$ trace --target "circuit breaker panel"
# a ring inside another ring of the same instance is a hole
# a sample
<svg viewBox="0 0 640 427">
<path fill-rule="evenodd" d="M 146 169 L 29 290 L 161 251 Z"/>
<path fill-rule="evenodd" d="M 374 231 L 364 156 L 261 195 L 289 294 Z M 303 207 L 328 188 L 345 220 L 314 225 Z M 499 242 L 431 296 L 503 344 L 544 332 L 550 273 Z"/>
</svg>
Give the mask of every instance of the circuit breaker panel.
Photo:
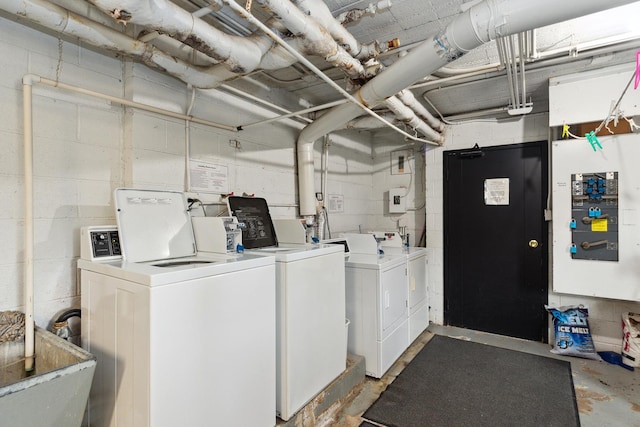
<svg viewBox="0 0 640 427">
<path fill-rule="evenodd" d="M 618 172 L 602 172 L 600 173 L 582 173 L 572 174 L 572 218 L 570 222 L 570 226 L 572 233 L 571 255 L 573 259 L 597 260 L 602 261 L 618 261 Z"/>
</svg>

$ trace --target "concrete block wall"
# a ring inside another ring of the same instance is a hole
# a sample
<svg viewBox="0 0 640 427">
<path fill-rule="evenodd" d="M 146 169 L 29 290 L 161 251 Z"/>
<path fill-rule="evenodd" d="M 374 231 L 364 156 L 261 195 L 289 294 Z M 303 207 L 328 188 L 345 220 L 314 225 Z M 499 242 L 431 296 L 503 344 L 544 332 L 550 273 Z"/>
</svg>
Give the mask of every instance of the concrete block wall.
<svg viewBox="0 0 640 427">
<path fill-rule="evenodd" d="M 33 110 L 34 192 L 39 196 L 34 199 L 34 270 L 35 320 L 38 325 L 47 327 L 51 318 L 67 308 L 80 306 L 75 279 L 75 259 L 79 253 L 79 229 L 82 225 L 102 223 L 114 215 L 109 208 L 111 190 L 122 184 L 122 171 L 120 166 L 122 138 L 121 133 L 113 130 L 112 125 L 121 123 L 121 111 L 105 102 L 74 96 L 59 90 L 39 85 L 33 88 Z M 70 82 L 82 81 L 96 90 L 117 96 L 121 95 L 122 63 L 3 19 L 0 28 L 0 95 L 1 99 L 0 136 L 2 151 L 0 170 L 0 193 L 3 197 L 0 209 L 0 291 L 0 310 L 22 309 L 24 296 L 22 288 L 24 264 L 23 123 L 22 76 L 29 73 Z"/>
<path fill-rule="evenodd" d="M 434 323 L 442 324 L 444 320 L 443 313 L 444 294 L 443 271 L 443 185 L 442 154 L 445 149 L 450 150 L 470 148 L 477 143 L 481 146 L 492 146 L 548 140 L 548 115 L 539 114 L 516 120 L 498 122 L 492 121 L 470 122 L 466 124 L 450 126 L 444 148 L 427 149 L 426 156 L 427 206 L 427 243 L 429 262 L 429 275 L 430 297 L 432 302 L 431 319 Z M 582 304 L 589 306 L 589 319 L 593 338 L 599 351 L 619 351 L 622 337 L 621 324 L 621 313 L 625 311 L 640 311 L 640 303 L 557 293 L 553 292 L 553 284 L 550 280 L 549 303 L 561 306 L 566 305 Z M 554 327 L 550 318 L 550 328 Z"/>
<path fill-rule="evenodd" d="M 408 144 L 400 134 L 391 135 L 389 139 L 397 141 L 394 143 L 374 143 L 373 147 L 374 161 L 373 188 L 372 198 L 376 204 L 374 212 L 383 212 L 382 216 L 376 214 L 373 226 L 376 231 L 397 231 L 399 226 L 406 226 L 411 246 L 417 246 L 425 223 L 425 177 L 424 173 L 425 157 L 423 143 Z M 389 213 L 389 192 L 391 188 L 404 188 L 406 212 L 401 214 L 397 213 Z M 407 151 L 410 156 L 406 168 L 407 173 L 403 174 L 391 173 L 392 153 L 399 150 Z"/>
<path fill-rule="evenodd" d="M 35 85 L 33 101 L 34 122 L 35 320 L 39 326 L 48 327 L 52 318 L 67 309 L 80 306 L 80 293 L 76 279 L 76 261 L 80 253 L 79 232 L 81 226 L 115 224 L 112 196 L 115 187 L 134 187 L 175 190 L 185 190 L 185 125 L 182 121 L 41 85 Z M 0 251 L 0 310 L 23 310 L 24 230 L 22 77 L 28 73 L 170 110 L 185 113 L 192 95 L 185 84 L 141 65 L 106 56 L 0 17 L 0 144 L 2 151 L 0 158 Z M 285 122 L 252 128 L 242 132 L 231 132 L 192 123 L 189 128 L 191 157 L 228 166 L 229 191 L 253 193 L 273 203 L 272 215 L 277 218 L 294 218 L 297 214 L 297 177 L 295 169 L 295 140 L 302 125 Z M 330 218 L 333 232 L 352 231 L 362 220 L 360 216 L 375 217 L 374 206 L 368 202 L 372 192 L 372 165 L 370 141 L 356 133 L 334 135 L 330 155 L 329 192 L 345 195 L 345 211 Z M 259 106 L 219 91 L 198 91 L 191 114 L 215 122 L 238 125 L 266 118 L 272 115 Z M 320 191 L 320 164 L 321 142 L 316 142 L 316 191 Z M 219 195 L 193 194 L 206 202 L 219 202 Z M 239 141 L 240 148 L 229 145 L 231 139 Z"/>
</svg>

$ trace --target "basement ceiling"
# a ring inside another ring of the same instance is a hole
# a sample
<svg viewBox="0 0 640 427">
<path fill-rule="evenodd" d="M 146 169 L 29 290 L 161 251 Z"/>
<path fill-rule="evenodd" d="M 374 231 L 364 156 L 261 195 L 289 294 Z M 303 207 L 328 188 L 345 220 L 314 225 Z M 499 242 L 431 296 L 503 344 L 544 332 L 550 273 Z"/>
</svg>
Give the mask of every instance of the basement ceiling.
<svg viewBox="0 0 640 427">
<path fill-rule="evenodd" d="M 536 30 L 535 35 L 535 50 L 525 60 L 526 101 L 533 106 L 532 112 L 548 112 L 548 78 L 555 76 L 600 68 L 634 61 L 636 52 L 640 47 L 640 29 L 630 17 L 640 16 L 640 1 L 632 4 Z M 441 114 L 452 119 L 461 119 L 477 117 L 508 117 L 507 112 L 510 106 L 509 82 L 494 41 L 477 48 L 461 58 L 449 64 L 446 71 L 425 77 L 412 92 L 433 114 Z M 377 41 L 383 45 L 392 40 L 398 40 L 400 47 L 381 54 L 381 62 L 390 65 L 400 54 L 444 29 L 464 9 L 477 2 L 461 0 L 391 0 L 388 8 L 364 16 L 355 22 L 346 24 L 347 29 L 361 44 Z M 272 89 L 280 89 L 300 100 L 300 105 L 319 105 L 342 99 L 341 95 L 300 63 L 284 69 L 251 73 L 250 79 Z M 381 6 L 384 2 L 341 0 L 324 0 L 334 17 L 351 10 L 364 9 L 372 5 Z M 349 89 L 348 80 L 342 72 L 319 58 L 308 58 L 342 87 Z M 234 23 L 228 26 L 244 28 L 247 34 L 255 29 L 230 11 L 220 11 Z M 176 4 L 193 11 L 208 5 L 206 0 L 175 0 Z M 212 14 L 204 19 L 221 28 L 226 20 Z M 259 90 L 254 84 L 236 80 L 233 85 L 254 91 Z M 254 3 L 251 12 L 265 22 L 268 16 Z M 495 65 L 481 74 L 477 70 Z M 467 76 L 469 71 L 477 75 Z"/>
<path fill-rule="evenodd" d="M 632 18 L 640 15 L 640 1 L 629 5 L 555 25 L 539 29 L 522 36 L 524 50 L 515 49 L 511 55 L 499 55 L 499 45 L 494 41 L 477 48 L 432 75 L 426 75 L 411 88 L 415 98 L 436 116 L 440 114 L 449 120 L 462 120 L 479 117 L 508 117 L 509 108 L 513 112 L 518 102 L 529 107 L 525 112 L 548 112 L 548 79 L 553 76 L 633 62 L 640 47 L 640 28 Z M 376 10 L 344 25 L 360 44 L 376 42 L 386 50 L 377 58 L 382 65 L 388 66 L 413 47 L 443 30 L 457 15 L 477 2 L 461 0 L 386 0 L 380 1 L 324 0 L 333 17 L 355 10 Z M 284 68 L 269 70 L 257 70 L 226 82 L 224 86 L 238 88 L 293 111 L 309 106 L 317 106 L 345 98 L 341 94 L 302 64 L 298 62 Z M 172 0 L 176 5 L 199 16 L 209 24 L 233 35 L 248 36 L 258 29 L 227 6 L 220 7 L 220 1 L 198 0 Z M 344 72 L 317 56 L 310 56 L 309 60 L 345 90 L 351 92 L 356 88 Z M 515 69 L 513 78 L 519 78 L 520 101 L 510 89 L 510 78 L 504 63 L 511 57 L 524 65 L 525 73 L 518 76 Z M 249 1 L 249 11 L 263 23 L 272 17 L 255 1 Z M 101 21 L 120 31 L 124 28 L 100 11 Z M 69 0 L 55 0 L 51 2 L 66 7 L 75 2 Z M 148 32 L 145 28 L 134 26 L 136 35 L 141 36 Z M 150 42 L 157 46 L 162 46 L 161 37 Z M 237 0 L 238 4 L 247 7 L 246 0 Z M 87 7 L 86 3 L 79 0 L 74 3 Z M 397 46 L 387 50 L 389 44 Z"/>
</svg>

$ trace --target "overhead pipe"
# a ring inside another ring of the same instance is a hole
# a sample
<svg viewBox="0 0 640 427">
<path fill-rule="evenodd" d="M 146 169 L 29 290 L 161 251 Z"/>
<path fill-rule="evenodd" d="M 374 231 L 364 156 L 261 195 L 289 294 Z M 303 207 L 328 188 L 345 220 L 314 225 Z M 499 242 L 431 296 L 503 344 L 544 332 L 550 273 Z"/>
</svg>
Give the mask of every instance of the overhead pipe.
<svg viewBox="0 0 640 427">
<path fill-rule="evenodd" d="M 434 130 L 427 124 L 417 116 L 415 112 L 411 108 L 407 106 L 399 99 L 395 96 L 391 96 L 386 99 L 384 103 L 394 114 L 398 120 L 404 123 L 414 130 L 418 132 L 439 146 L 443 143 L 443 139 L 442 135 Z"/>
<path fill-rule="evenodd" d="M 288 44 L 277 34 L 272 31 L 256 18 L 233 0 L 219 0 L 231 8 L 237 13 L 259 28 L 282 46 L 299 61 L 326 83 L 345 97 L 350 103 L 371 116 L 375 117 L 383 123 L 406 138 L 413 141 L 429 144 L 433 144 L 433 142 L 416 137 L 396 127 L 390 122 L 360 102 L 352 95 L 327 76 L 305 57 Z"/>
<path fill-rule="evenodd" d="M 378 43 L 374 42 L 369 45 L 361 45 L 349 31 L 347 30 L 334 18 L 326 4 L 320 0 L 293 0 L 294 4 L 305 13 L 312 17 L 329 32 L 336 42 L 354 57 L 361 60 L 377 56 L 381 52 Z"/>
<path fill-rule="evenodd" d="M 553 0 L 543 0 L 535 2 L 528 0 L 485 0 L 472 6 L 466 11 L 455 18 L 444 30 L 416 47 L 359 89 L 357 95 L 364 106 L 372 107 L 409 86 L 421 78 L 431 73 L 475 48 L 496 38 L 548 25 L 633 2 L 632 0 L 613 0 L 606 2 L 599 0 L 575 0 L 560 2 Z M 344 104 L 331 110 L 302 131 L 297 142 L 298 153 L 300 213 L 309 222 L 316 213 L 314 183 L 313 143 L 319 138 L 360 115 L 360 108 L 352 104 Z"/>
<path fill-rule="evenodd" d="M 138 58 L 150 67 L 160 69 L 185 82 L 199 88 L 213 88 L 219 86 L 222 82 L 238 76 L 223 67 L 204 67 L 196 66 L 140 41 L 131 38 L 120 32 L 67 10 L 46 0 L 0 0 L 0 9 L 61 34 L 77 38 L 87 43 L 100 48 Z"/>
<path fill-rule="evenodd" d="M 367 116 L 362 116 L 352 120 L 346 123 L 342 128 L 349 129 L 366 129 L 379 128 L 385 126 L 382 122 L 373 117 L 366 115 Z M 389 112 L 387 113 L 379 114 L 387 120 L 393 122 L 397 117 L 393 113 Z"/>
<path fill-rule="evenodd" d="M 416 99 L 413 93 L 410 90 L 406 89 L 399 92 L 396 96 L 406 105 L 416 112 L 417 115 L 428 123 L 429 126 L 438 132 L 442 132 L 444 129 L 444 124 L 440 120 L 435 117 Z"/>
<path fill-rule="evenodd" d="M 122 33 L 73 13 L 61 7 L 44 0 L 0 0 L 0 9 L 62 34 L 78 38 L 94 46 L 138 58 L 149 66 L 160 69 L 194 87 L 203 89 L 219 87 L 223 82 L 238 77 L 224 66 L 216 65 L 209 67 L 202 67 L 196 66 L 144 43 L 130 38 Z M 290 59 L 301 61 L 342 94 L 351 102 L 358 103 L 351 95 L 332 81 L 295 50 L 296 40 L 288 43 L 281 39 L 259 21 L 254 20 L 257 26 L 263 25 L 263 31 L 271 32 L 270 37 L 278 39 L 282 46 L 287 45 L 286 54 L 281 53 L 283 60 L 288 64 L 294 62 Z M 410 139 L 420 142 L 420 139 L 397 128 L 389 121 L 382 119 L 383 123 Z M 197 118 L 192 118 L 192 122 L 198 122 Z M 230 2 L 233 8 L 237 3 Z M 227 128 L 237 130 L 234 126 Z M 291 57 L 286 59 L 287 54 Z"/>
<path fill-rule="evenodd" d="M 383 0 L 376 3 L 377 4 L 370 3 L 367 8 L 363 9 L 354 9 L 343 12 L 339 14 L 336 18 L 337 21 L 343 25 L 360 20 L 364 16 L 369 15 L 373 15 L 380 11 L 383 11 L 390 8 L 392 4 L 391 0 Z"/>
<path fill-rule="evenodd" d="M 233 73 L 246 73 L 256 69 L 263 54 L 255 39 L 239 36 L 230 35 L 217 29 L 168 0 L 87 0 L 119 22 L 136 24 L 165 33 L 204 53 L 221 62 Z M 263 37 L 267 43 L 272 43 L 265 34 Z"/>
<path fill-rule="evenodd" d="M 341 69 L 351 78 L 359 78 L 364 76 L 365 70 L 363 65 L 333 39 L 331 35 L 314 20 L 300 10 L 287 0 L 256 0 L 263 8 L 273 15 L 290 31 L 296 36 L 305 41 L 304 45 L 307 47 L 307 53 L 312 53 L 322 57 L 328 62 Z"/>
</svg>

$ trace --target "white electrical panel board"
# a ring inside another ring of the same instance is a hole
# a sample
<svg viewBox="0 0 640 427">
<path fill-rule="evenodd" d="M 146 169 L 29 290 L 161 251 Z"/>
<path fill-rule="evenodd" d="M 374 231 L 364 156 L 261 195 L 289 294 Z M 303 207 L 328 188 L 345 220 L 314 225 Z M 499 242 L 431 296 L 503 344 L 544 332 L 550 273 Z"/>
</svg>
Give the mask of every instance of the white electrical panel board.
<svg viewBox="0 0 640 427">
<path fill-rule="evenodd" d="M 599 137 L 602 148 L 594 151 L 586 140 L 572 139 L 552 142 L 553 280 L 554 292 L 636 301 L 640 301 L 640 166 L 640 134 L 627 134 Z"/>
</svg>

